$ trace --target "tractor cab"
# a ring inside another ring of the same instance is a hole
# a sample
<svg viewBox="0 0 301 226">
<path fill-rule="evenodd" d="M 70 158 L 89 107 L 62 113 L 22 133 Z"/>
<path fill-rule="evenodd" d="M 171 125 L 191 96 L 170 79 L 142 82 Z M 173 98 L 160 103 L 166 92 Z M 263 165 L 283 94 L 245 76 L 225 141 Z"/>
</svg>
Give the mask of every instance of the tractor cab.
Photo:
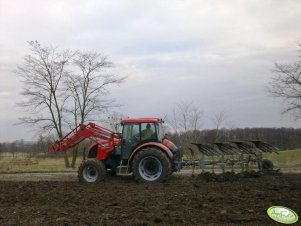
<svg viewBox="0 0 301 226">
<path fill-rule="evenodd" d="M 162 126 L 162 120 L 157 118 L 138 118 L 136 119 L 122 119 L 121 123 L 123 127 L 122 132 L 122 138 L 121 147 L 122 159 L 128 159 L 135 148 L 145 143 L 152 142 L 161 142 L 164 137 Z"/>
</svg>

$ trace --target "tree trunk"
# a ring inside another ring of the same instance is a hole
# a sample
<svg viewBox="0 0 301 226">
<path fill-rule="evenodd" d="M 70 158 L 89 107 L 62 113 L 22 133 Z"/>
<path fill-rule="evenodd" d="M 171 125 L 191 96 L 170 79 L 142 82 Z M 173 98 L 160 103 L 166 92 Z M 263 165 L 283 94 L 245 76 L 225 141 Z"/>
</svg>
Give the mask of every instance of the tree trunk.
<svg viewBox="0 0 301 226">
<path fill-rule="evenodd" d="M 64 152 L 64 158 L 65 164 L 65 168 L 70 168 L 70 164 L 69 159 L 67 153 L 68 152 Z"/>
<path fill-rule="evenodd" d="M 74 170 L 76 162 L 78 154 L 78 147 L 74 147 L 76 148 L 73 148 L 72 153 L 72 157 L 71 168 L 73 168 Z"/>
</svg>

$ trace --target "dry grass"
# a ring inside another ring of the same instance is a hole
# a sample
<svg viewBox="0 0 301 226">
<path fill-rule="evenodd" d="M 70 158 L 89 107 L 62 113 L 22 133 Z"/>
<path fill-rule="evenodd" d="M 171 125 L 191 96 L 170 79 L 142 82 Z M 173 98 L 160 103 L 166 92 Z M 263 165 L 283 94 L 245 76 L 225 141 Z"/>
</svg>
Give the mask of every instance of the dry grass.
<svg viewBox="0 0 301 226">
<path fill-rule="evenodd" d="M 292 150 L 280 151 L 279 154 L 274 153 L 264 154 L 264 156 L 263 157 L 271 160 L 278 166 L 280 167 L 287 166 L 301 165 L 301 149 L 294 149 L 296 150 Z"/>
<path fill-rule="evenodd" d="M 0 161 L 0 172 L 4 173 L 5 172 L 9 173 L 10 172 L 46 172 L 67 171 L 72 171 L 72 169 L 66 169 L 64 163 L 64 159 L 62 158 L 37 158 L 31 157 L 24 155 L 18 155 L 17 158 L 13 159 L 11 154 L 6 153 L 5 157 L 3 157 Z M 82 159 L 78 158 L 78 163 L 80 163 Z"/>
</svg>

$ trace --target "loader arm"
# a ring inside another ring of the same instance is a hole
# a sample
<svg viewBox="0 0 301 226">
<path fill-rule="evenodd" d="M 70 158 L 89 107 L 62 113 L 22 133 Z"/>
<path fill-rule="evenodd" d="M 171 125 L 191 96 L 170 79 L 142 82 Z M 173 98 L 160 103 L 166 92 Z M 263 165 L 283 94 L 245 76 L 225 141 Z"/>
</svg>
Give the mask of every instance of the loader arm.
<svg viewBox="0 0 301 226">
<path fill-rule="evenodd" d="M 65 151 L 77 145 L 86 139 L 89 139 L 96 143 L 105 147 L 108 152 L 112 151 L 115 147 L 119 145 L 121 141 L 120 135 L 119 134 L 104 128 L 93 123 L 90 123 L 86 125 L 85 124 L 81 124 L 72 130 L 68 133 L 62 138 L 56 141 L 51 145 L 49 149 L 49 153 L 55 153 Z"/>
</svg>

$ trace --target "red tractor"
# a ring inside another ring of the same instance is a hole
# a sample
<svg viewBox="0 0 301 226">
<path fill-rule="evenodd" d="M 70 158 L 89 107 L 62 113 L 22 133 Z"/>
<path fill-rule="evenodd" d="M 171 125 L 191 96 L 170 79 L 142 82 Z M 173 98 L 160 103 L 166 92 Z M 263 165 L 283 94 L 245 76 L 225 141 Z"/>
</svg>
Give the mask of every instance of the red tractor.
<svg viewBox="0 0 301 226">
<path fill-rule="evenodd" d="M 180 152 L 179 148 L 166 138 L 163 132 L 162 125 L 163 120 L 156 118 L 134 118 L 130 119 L 125 119 L 121 120 L 122 129 L 122 133 L 116 133 L 92 123 L 86 125 L 82 124 L 71 131 L 61 139 L 55 142 L 49 149 L 50 154 L 62 151 L 66 151 L 86 139 L 91 139 L 93 143 L 88 150 L 87 157 L 80 165 L 78 173 L 79 181 L 92 183 L 104 180 L 107 172 L 119 175 L 127 175 L 132 173 L 135 179 L 139 182 L 147 182 L 151 183 L 164 181 L 175 171 L 181 166 L 180 161 Z"/>
</svg>

